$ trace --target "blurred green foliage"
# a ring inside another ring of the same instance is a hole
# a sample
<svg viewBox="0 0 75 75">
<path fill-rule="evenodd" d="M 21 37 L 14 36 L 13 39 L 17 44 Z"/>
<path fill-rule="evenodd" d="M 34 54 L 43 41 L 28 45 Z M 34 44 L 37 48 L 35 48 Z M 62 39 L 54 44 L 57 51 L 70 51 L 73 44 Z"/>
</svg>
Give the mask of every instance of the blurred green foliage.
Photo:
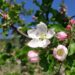
<svg viewBox="0 0 75 75">
<path fill-rule="evenodd" d="M 29 16 L 33 13 L 34 10 L 32 9 L 28 9 L 28 10 L 24 7 L 26 3 L 25 1 L 24 1 L 19 4 L 15 1 L 17 0 L 0 0 L 0 20 L 1 18 L 0 28 L 4 31 L 1 34 L 3 35 L 4 39 L 0 39 L 0 66 L 6 64 L 8 60 L 12 62 L 12 63 L 16 63 L 18 59 L 19 60 L 22 62 L 20 64 L 22 68 L 21 71 L 24 72 L 26 72 L 26 71 L 30 73 L 30 75 L 32 74 L 32 75 L 36 73 L 34 68 L 37 68 L 38 67 L 39 71 L 38 69 L 38 73 L 40 73 L 41 70 L 41 73 L 44 72 L 44 74 L 43 75 L 45 75 L 46 71 L 48 74 L 49 75 L 54 75 L 58 74 L 58 73 L 60 66 L 60 62 L 59 62 L 53 58 L 52 52 L 52 48 L 53 48 L 60 43 L 56 38 L 52 38 L 51 41 L 53 45 L 50 45 L 45 49 L 38 48 L 38 49 L 35 48 L 34 50 L 37 50 L 40 52 L 40 61 L 39 65 L 40 67 L 36 66 L 38 65 L 37 64 L 33 64 L 28 62 L 27 54 L 29 50 L 33 50 L 32 48 L 28 47 L 27 44 L 27 43 L 30 39 L 25 36 L 24 34 L 27 34 L 27 30 L 28 30 L 30 26 L 34 26 L 41 21 L 47 24 L 48 28 L 54 28 L 56 32 L 62 31 L 66 31 L 65 27 L 66 27 L 68 23 L 70 18 L 66 14 L 66 12 L 62 14 L 61 15 L 61 11 L 55 10 L 57 9 L 52 8 L 52 5 L 54 0 L 41 0 L 41 3 L 38 2 L 38 0 L 32 0 L 34 4 L 38 7 L 40 8 L 35 12 L 34 16 L 38 18 L 32 22 L 27 24 L 24 19 L 23 21 L 21 17 L 20 19 L 20 15 L 24 16 L 22 17 Z M 72 38 L 71 42 L 69 39 L 70 45 L 66 46 L 69 48 L 69 54 L 67 58 L 63 63 L 65 65 L 65 69 L 66 75 L 75 75 L 75 49 L 74 45 L 75 47 L 75 41 L 74 43 Z M 6 37 L 8 36 L 9 30 L 12 30 L 11 36 L 13 37 L 7 39 Z M 8 75 L 20 75 L 17 73 L 7 73 L 9 74 L 5 74 Z M 8 15 L 7 17 L 5 16 L 4 18 L 4 15 Z M 25 71 L 22 71 L 23 67 Z M 51 14 L 53 16 L 48 16 Z M 21 29 L 17 29 L 20 27 L 21 27 Z M 63 41 L 62 44 L 65 44 Z M 35 73 L 32 72 L 34 71 Z M 39 74 L 40 75 L 41 75 L 43 74 Z M 71 36 L 73 37 L 73 35 Z M 26 67 L 25 69 L 24 67 Z"/>
</svg>

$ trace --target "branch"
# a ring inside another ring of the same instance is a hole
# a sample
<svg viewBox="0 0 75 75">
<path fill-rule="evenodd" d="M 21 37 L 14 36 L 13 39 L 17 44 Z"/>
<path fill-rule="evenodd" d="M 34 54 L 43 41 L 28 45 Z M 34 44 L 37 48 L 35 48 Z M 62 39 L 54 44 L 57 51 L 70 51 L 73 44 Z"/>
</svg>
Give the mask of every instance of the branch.
<svg viewBox="0 0 75 75">
<path fill-rule="evenodd" d="M 11 27 L 11 28 L 17 32 L 19 34 L 25 37 L 29 38 L 28 35 L 27 35 L 21 31 L 12 24 Z"/>
<path fill-rule="evenodd" d="M 71 19 L 75 17 L 75 16 L 75 15 L 70 18 Z"/>
<path fill-rule="evenodd" d="M 61 62 L 58 70 L 55 75 L 61 75 L 59 74 L 62 64 Z"/>
</svg>

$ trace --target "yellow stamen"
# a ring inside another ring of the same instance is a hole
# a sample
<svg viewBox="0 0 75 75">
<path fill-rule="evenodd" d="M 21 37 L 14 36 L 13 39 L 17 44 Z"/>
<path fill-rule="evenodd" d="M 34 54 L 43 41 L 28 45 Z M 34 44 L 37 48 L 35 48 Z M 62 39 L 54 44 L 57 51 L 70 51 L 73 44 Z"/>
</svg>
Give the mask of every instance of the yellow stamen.
<svg viewBox="0 0 75 75">
<path fill-rule="evenodd" d="M 57 55 L 62 56 L 64 54 L 64 50 L 60 49 L 57 51 Z"/>
<path fill-rule="evenodd" d="M 40 34 L 40 38 L 41 40 L 46 39 L 46 34 L 42 34 L 44 33 Z"/>
</svg>

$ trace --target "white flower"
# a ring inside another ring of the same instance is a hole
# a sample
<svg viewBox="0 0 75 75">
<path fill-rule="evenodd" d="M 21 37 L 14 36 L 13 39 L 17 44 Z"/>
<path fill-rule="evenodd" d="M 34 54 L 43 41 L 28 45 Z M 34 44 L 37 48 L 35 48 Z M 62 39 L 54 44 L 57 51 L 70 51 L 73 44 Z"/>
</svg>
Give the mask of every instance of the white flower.
<svg viewBox="0 0 75 75">
<path fill-rule="evenodd" d="M 46 24 L 43 23 L 43 22 L 39 22 L 41 23 L 37 24 L 36 28 L 34 29 L 27 30 L 29 31 L 27 32 L 29 37 L 32 39 L 28 44 L 29 47 L 35 48 L 40 47 L 44 48 L 48 46 L 50 43 L 49 39 L 53 37 L 55 33 L 54 30 L 55 29 L 49 29 L 48 31 Z"/>
<path fill-rule="evenodd" d="M 57 48 L 54 48 L 53 53 L 54 57 L 58 60 L 61 61 L 65 60 L 66 57 L 68 53 L 68 49 L 63 45 L 58 45 Z"/>
</svg>

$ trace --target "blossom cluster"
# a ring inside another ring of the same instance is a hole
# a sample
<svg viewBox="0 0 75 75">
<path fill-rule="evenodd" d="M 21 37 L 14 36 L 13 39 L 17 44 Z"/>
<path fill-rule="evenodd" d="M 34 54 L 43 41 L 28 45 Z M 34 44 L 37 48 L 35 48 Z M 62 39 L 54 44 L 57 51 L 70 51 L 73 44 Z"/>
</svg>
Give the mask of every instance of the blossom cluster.
<svg viewBox="0 0 75 75">
<path fill-rule="evenodd" d="M 73 19 L 72 18 L 69 22 L 69 23 L 66 27 L 67 30 L 71 30 L 73 24 L 74 25 L 75 24 L 75 20 Z"/>
<path fill-rule="evenodd" d="M 28 30 L 27 33 L 28 33 L 28 37 L 32 39 L 26 44 L 30 47 L 33 48 L 45 48 L 46 50 L 47 46 L 48 46 L 52 43 L 51 42 L 50 40 L 54 37 L 58 40 L 62 42 L 63 41 L 65 41 L 68 37 L 67 38 L 67 33 L 63 31 L 55 32 L 54 28 L 52 28 L 48 29 L 46 24 L 42 22 L 38 23 L 40 24 L 37 24 L 36 28 Z M 56 48 L 55 46 L 53 49 L 53 54 L 54 58 L 58 60 L 59 61 L 64 61 L 66 58 L 68 54 L 68 48 L 64 45 L 59 43 Z M 34 51 L 36 50 L 31 50 L 27 53 L 29 54 L 27 55 L 30 62 L 35 63 L 40 61 L 39 52 Z M 71 23 L 73 23 L 72 21 Z"/>
</svg>

